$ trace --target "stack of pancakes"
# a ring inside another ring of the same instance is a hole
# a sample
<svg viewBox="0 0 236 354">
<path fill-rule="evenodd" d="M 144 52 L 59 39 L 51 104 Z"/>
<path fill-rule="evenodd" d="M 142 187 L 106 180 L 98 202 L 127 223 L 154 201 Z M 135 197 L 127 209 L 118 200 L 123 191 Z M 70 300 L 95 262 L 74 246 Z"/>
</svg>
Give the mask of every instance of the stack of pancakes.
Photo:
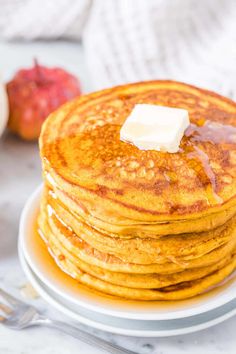
<svg viewBox="0 0 236 354">
<path fill-rule="evenodd" d="M 49 251 L 63 271 L 89 287 L 111 295 L 140 300 L 175 300 L 188 298 L 203 292 L 219 283 L 235 270 L 236 264 L 236 103 L 213 93 L 184 84 L 170 81 L 155 81 L 122 86 L 87 95 L 68 103 L 50 115 L 44 124 L 40 139 L 40 148 L 44 177 L 44 188 L 38 220 L 39 232 L 47 244 Z M 130 144 L 120 141 L 120 129 L 136 103 L 146 103 L 188 109 L 191 123 L 182 140 L 179 152 L 173 154 L 155 151 L 143 151 Z"/>
</svg>

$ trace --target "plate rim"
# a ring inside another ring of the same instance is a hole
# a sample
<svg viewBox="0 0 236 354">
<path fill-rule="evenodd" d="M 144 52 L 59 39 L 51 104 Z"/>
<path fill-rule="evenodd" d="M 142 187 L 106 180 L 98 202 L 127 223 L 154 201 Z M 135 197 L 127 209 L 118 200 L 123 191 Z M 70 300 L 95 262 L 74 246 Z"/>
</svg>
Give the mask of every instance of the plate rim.
<svg viewBox="0 0 236 354">
<path fill-rule="evenodd" d="M 169 320 L 185 318 L 204 313 L 222 306 L 236 298 L 236 293 L 230 292 L 221 294 L 216 298 L 199 305 L 192 307 L 194 308 L 183 310 L 183 309 L 160 313 L 136 313 L 123 310 L 117 310 L 105 307 L 102 303 L 99 307 L 95 304 L 92 304 L 91 301 L 87 301 L 73 297 L 73 295 L 66 293 L 60 288 L 59 288 L 47 278 L 45 278 L 45 274 L 39 269 L 32 259 L 28 250 L 27 246 L 24 241 L 27 233 L 27 227 L 29 220 L 30 214 L 33 214 L 39 206 L 39 201 L 43 185 L 41 183 L 28 198 L 21 213 L 19 228 L 19 239 L 25 257 L 28 263 L 36 275 L 51 289 L 59 293 L 63 298 L 84 308 L 106 315 L 122 318 L 140 320 L 154 320 L 152 321 L 161 320 Z"/>
<path fill-rule="evenodd" d="M 110 333 L 127 336 L 149 338 L 159 337 L 160 338 L 189 334 L 203 330 L 214 326 L 223 322 L 232 317 L 236 314 L 236 306 L 234 309 L 227 312 L 222 315 L 211 320 L 206 320 L 199 324 L 187 327 L 177 329 L 161 330 L 143 330 L 131 329 L 116 327 L 92 320 L 85 317 L 76 312 L 74 312 L 62 304 L 44 289 L 42 285 L 38 281 L 30 266 L 25 258 L 19 242 L 18 247 L 18 252 L 21 266 L 26 276 L 32 285 L 42 298 L 44 300 L 58 310 L 68 317 L 72 319 L 90 327 Z M 159 322 L 163 322 L 161 321 L 155 320 L 157 321 L 149 321 L 152 323 Z M 113 318 L 112 316 L 106 315 L 105 316 Z M 40 281 L 45 285 L 42 280 Z M 144 321 L 140 321 L 141 323 Z M 53 290 L 50 291 L 54 292 Z M 185 318 L 181 319 L 184 320 Z"/>
</svg>

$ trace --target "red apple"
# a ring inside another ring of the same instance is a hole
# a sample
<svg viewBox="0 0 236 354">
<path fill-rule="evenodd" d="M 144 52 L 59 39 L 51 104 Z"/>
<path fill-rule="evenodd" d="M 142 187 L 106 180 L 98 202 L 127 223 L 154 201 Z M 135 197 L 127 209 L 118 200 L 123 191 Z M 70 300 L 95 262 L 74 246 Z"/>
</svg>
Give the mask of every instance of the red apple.
<svg viewBox="0 0 236 354">
<path fill-rule="evenodd" d="M 29 69 L 23 69 L 17 72 L 11 81 L 7 83 L 7 89 L 9 100 L 10 115 L 8 125 L 10 130 L 26 140 L 36 140 L 39 136 L 42 124 L 49 114 L 64 103 L 81 94 L 80 85 L 77 78 L 61 68 L 48 68 L 40 65 L 35 61 L 34 67 Z"/>
</svg>

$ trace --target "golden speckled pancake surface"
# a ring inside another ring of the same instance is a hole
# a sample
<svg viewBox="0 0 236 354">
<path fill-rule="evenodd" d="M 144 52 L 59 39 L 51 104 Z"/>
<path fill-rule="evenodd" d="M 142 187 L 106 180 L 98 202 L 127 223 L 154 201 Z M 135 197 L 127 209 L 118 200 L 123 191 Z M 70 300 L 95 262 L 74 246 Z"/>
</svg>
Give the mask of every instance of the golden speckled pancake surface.
<svg viewBox="0 0 236 354">
<path fill-rule="evenodd" d="M 38 222 L 40 232 L 57 264 L 66 272 L 80 282 L 102 292 L 131 299 L 150 300 L 178 300 L 194 296 L 217 284 L 232 272 L 236 265 L 236 104 L 230 100 L 216 94 L 186 84 L 170 81 L 152 81 L 122 86 L 87 95 L 68 103 L 50 115 L 44 124 L 40 138 L 40 152 L 43 164 L 44 186 Z M 191 123 L 185 132 L 178 154 L 153 151 L 142 151 L 130 144 L 120 141 L 120 128 L 136 103 L 147 103 L 188 109 Z"/>
<path fill-rule="evenodd" d="M 50 116 L 45 122 L 40 139 L 40 148 L 45 171 L 48 171 L 55 183 L 75 198 L 80 200 L 80 206 L 88 214 L 112 224 L 133 224 L 169 222 L 176 220 L 194 219 L 231 208 L 235 209 L 236 171 L 236 103 L 215 94 L 181 83 L 166 81 L 156 81 L 127 85 L 91 94 L 78 99 L 64 106 Z M 184 108 L 189 111 L 191 125 L 182 140 L 179 152 L 175 154 L 153 151 L 142 151 L 130 144 L 120 141 L 120 128 L 136 103 L 147 103 Z M 186 232 L 191 232 L 191 224 Z"/>
</svg>

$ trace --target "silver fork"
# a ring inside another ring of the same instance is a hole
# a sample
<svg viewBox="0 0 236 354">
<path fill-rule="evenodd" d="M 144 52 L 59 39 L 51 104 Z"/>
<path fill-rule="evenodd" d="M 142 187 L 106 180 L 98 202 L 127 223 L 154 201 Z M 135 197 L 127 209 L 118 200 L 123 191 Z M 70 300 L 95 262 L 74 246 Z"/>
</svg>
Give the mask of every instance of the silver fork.
<svg viewBox="0 0 236 354">
<path fill-rule="evenodd" d="M 33 326 L 45 326 L 57 329 L 67 334 L 88 344 L 96 347 L 108 353 L 115 354 L 138 354 L 134 352 L 121 347 L 115 344 L 110 343 L 102 339 L 95 336 L 70 325 L 63 322 L 58 321 L 50 319 L 41 315 L 35 308 L 19 300 L 0 288 L 0 296 L 4 299 L 7 304 L 0 302 L 0 322 L 8 327 L 12 329 L 19 330 L 27 328 Z"/>
</svg>

